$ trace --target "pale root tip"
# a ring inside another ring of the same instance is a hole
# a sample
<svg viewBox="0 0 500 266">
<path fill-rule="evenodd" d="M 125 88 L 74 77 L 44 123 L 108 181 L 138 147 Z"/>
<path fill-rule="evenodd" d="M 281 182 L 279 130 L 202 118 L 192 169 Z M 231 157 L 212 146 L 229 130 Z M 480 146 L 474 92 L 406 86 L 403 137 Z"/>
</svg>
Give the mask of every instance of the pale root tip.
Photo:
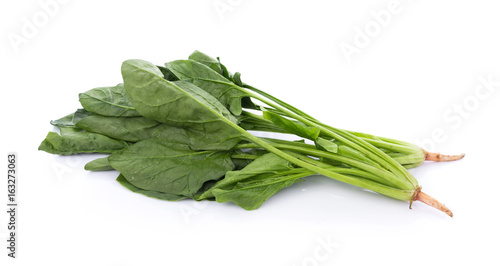
<svg viewBox="0 0 500 266">
<path fill-rule="evenodd" d="M 426 161 L 443 162 L 454 161 L 462 159 L 465 155 L 464 153 L 459 155 L 445 155 L 440 153 L 436 153 L 430 152 L 424 150 L 425 155 L 425 159 Z"/>
<path fill-rule="evenodd" d="M 417 195 L 416 196 L 415 201 L 420 201 L 443 212 L 445 213 L 451 217 L 453 217 L 453 214 L 451 210 L 449 209 L 443 204 L 438 201 L 432 197 L 421 191 L 418 191 Z"/>
</svg>

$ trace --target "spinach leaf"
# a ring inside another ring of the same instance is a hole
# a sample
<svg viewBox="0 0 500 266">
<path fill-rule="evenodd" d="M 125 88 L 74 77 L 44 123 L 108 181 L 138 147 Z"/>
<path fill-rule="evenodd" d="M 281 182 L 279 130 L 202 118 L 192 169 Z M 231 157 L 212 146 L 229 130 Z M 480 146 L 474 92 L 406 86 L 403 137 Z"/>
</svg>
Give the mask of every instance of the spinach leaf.
<svg viewBox="0 0 500 266">
<path fill-rule="evenodd" d="M 233 83 L 209 67 L 205 65 L 192 60 L 178 60 L 172 62 L 166 63 L 165 66 L 181 80 L 187 81 L 203 89 L 220 101 L 225 106 L 235 115 L 240 115 L 242 111 L 242 100 L 244 105 L 253 105 L 249 99 L 249 94 L 244 91 Z M 246 98 L 245 102 L 242 98 Z"/>
<path fill-rule="evenodd" d="M 217 131 L 207 131 L 197 130 L 186 127 L 178 127 L 169 125 L 150 119 L 143 117 L 109 117 L 97 115 L 93 115 L 85 118 L 79 121 L 76 126 L 85 130 L 105 135 L 112 138 L 132 142 L 136 142 L 154 137 L 166 140 L 170 142 L 185 145 L 194 150 L 229 150 L 241 140 L 240 135 L 224 135 Z"/>
<path fill-rule="evenodd" d="M 131 104 L 129 99 L 125 92 L 123 84 L 119 84 L 113 87 L 101 87 L 92 89 L 84 93 L 79 94 L 79 100 L 84 109 L 91 112 L 105 116 L 126 117 L 131 117 L 140 116 L 140 115 Z"/>
<path fill-rule="evenodd" d="M 112 138 L 132 142 L 136 142 L 156 136 L 161 133 L 162 130 L 161 125 L 166 125 L 157 121 L 141 117 L 111 117 L 98 115 L 94 115 L 82 119 L 75 125 L 78 127 L 88 131 L 105 135 Z"/>
<path fill-rule="evenodd" d="M 123 63 L 122 68 L 122 73 L 126 90 L 133 104 L 139 113 L 145 117 L 174 126 L 189 127 L 193 129 L 203 131 L 207 134 L 220 134 L 229 139 L 241 136 L 243 130 L 236 125 L 237 119 L 219 102 L 212 96 L 203 90 L 190 83 L 180 81 L 172 82 L 163 79 L 162 74 L 157 67 L 150 63 L 140 60 L 128 60 Z"/>
<path fill-rule="evenodd" d="M 220 181 L 216 184 L 203 195 L 206 197 L 214 196 L 217 202 L 224 202 L 231 201 L 243 208 L 247 210 L 253 210 L 258 208 L 270 197 L 284 188 L 301 181 L 300 178 L 310 175 L 312 173 L 299 168 L 294 170 L 289 162 L 271 153 L 260 157 L 241 170 L 228 172 L 223 180 Z"/>
<path fill-rule="evenodd" d="M 234 165 L 231 159 L 231 152 L 225 151 L 194 151 L 184 146 L 155 138 L 145 140 L 141 141 L 123 150 L 115 152 L 109 156 L 109 161 L 112 167 L 122 173 L 129 182 L 140 189 L 160 192 L 191 197 L 201 188 L 206 181 L 220 179 L 226 172 L 234 169 Z"/>
<path fill-rule="evenodd" d="M 141 194 L 146 196 L 149 197 L 162 200 L 172 201 L 176 201 L 181 200 L 186 198 L 188 197 L 178 195 L 153 191 L 141 189 L 133 185 L 121 174 L 117 177 L 116 181 L 129 190 L 133 192 Z"/>
<path fill-rule="evenodd" d="M 225 190 L 233 188 L 238 182 L 244 181 L 244 180 L 260 174 L 271 173 L 281 170 L 289 170 L 293 168 L 289 162 L 271 153 L 268 153 L 261 156 L 246 166 L 241 170 L 228 172 L 225 177 L 214 186 L 203 194 L 200 198 L 207 198 L 214 197 L 213 192 L 214 189 L 225 189 Z"/>
<path fill-rule="evenodd" d="M 53 126 L 62 127 L 75 127 L 75 124 L 80 120 L 88 116 L 90 116 L 94 114 L 83 109 L 77 109 L 77 111 L 61 118 L 59 119 L 50 121 L 50 122 Z"/>
<path fill-rule="evenodd" d="M 223 75 L 223 70 L 221 67 L 220 61 L 217 60 L 201 52 L 196 50 L 187 59 L 192 60 L 198 62 L 207 66 L 213 70 L 221 75 Z"/>
<path fill-rule="evenodd" d="M 236 186 L 229 190 L 217 189 L 213 190 L 213 195 L 214 193 L 217 202 L 221 203 L 230 201 L 235 203 L 246 210 L 253 210 L 257 209 L 269 198 L 283 189 L 295 183 L 303 181 L 301 178 L 311 174 L 303 174 L 285 175 L 275 174 L 273 175 L 264 175 L 256 176 L 255 180 L 239 183 Z"/>
<path fill-rule="evenodd" d="M 57 127 L 74 127 L 73 119 L 74 115 L 74 113 L 71 113 L 59 119 L 53 120 L 50 121 L 50 124 Z"/>
<path fill-rule="evenodd" d="M 188 59 L 201 63 L 209 67 L 224 77 L 229 80 L 233 80 L 233 76 L 227 69 L 220 61 L 219 57 L 215 59 L 201 52 L 196 50 L 190 55 Z"/>
<path fill-rule="evenodd" d="M 129 145 L 124 141 L 116 140 L 100 134 L 82 131 L 72 128 L 61 128 L 61 136 L 55 132 L 49 132 L 44 140 L 43 140 L 38 149 L 53 154 L 66 155 L 84 153 L 109 153 L 126 148 Z"/>
</svg>

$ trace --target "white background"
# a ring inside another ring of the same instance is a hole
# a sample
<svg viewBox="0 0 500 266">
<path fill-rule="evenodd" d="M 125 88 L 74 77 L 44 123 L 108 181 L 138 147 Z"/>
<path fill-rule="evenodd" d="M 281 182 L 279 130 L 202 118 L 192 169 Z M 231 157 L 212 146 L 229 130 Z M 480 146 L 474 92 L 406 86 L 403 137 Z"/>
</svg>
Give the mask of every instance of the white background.
<svg viewBox="0 0 500 266">
<path fill-rule="evenodd" d="M 7 152 L 17 152 L 19 172 L 18 260 L 8 259 L 6 253 L 6 211 L 0 212 L 0 265 L 218 265 L 427 265 L 452 264 L 497 265 L 500 233 L 498 213 L 499 161 L 500 62 L 499 5 L 497 1 L 304 1 L 248 1 L 244 0 L 168 1 L 60 1 L 46 9 L 42 1 L 2 1 L 0 7 L 1 83 L 1 157 L 6 170 Z M 319 176 L 314 176 L 275 195 L 258 210 L 247 212 L 233 204 L 158 201 L 130 192 L 115 182 L 116 172 L 94 173 L 84 171 L 82 166 L 96 155 L 61 157 L 37 151 L 38 144 L 53 127 L 48 123 L 79 108 L 78 94 L 94 87 L 112 85 L 121 82 L 120 65 L 126 59 L 141 58 L 158 64 L 187 57 L 195 49 L 220 57 L 230 70 L 241 72 L 243 80 L 293 104 L 332 126 L 406 140 L 443 153 L 468 153 L 462 161 L 442 164 L 428 163 L 412 171 L 425 191 L 446 204 L 456 214 L 453 219 L 418 202 L 409 210 L 407 202 L 400 202 Z M 6 181 L 0 181 L 0 204 L 6 204 Z M 481 84 L 481 78 L 496 83 L 490 91 Z M 341 49 L 348 46 L 356 52 L 348 55 Z"/>
</svg>

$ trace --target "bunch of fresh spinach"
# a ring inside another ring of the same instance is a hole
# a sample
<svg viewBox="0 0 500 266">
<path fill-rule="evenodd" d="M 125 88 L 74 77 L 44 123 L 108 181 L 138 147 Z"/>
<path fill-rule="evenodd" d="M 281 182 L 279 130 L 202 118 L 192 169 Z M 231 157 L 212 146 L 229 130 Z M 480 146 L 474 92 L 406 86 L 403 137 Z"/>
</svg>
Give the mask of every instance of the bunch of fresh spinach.
<svg viewBox="0 0 500 266">
<path fill-rule="evenodd" d="M 428 154 L 417 146 L 405 142 L 339 129 L 322 123 L 298 109 L 256 88 L 242 82 L 240 73 L 231 74 L 219 59 L 214 59 L 196 50 L 187 60 L 177 60 L 160 66 L 141 60 L 126 60 L 121 67 L 123 82 L 113 87 L 99 87 L 80 94 L 79 98 L 83 108 L 51 123 L 60 129 L 60 134 L 50 132 L 38 148 L 49 153 L 64 155 L 83 153 L 103 153 L 111 155 L 89 162 L 84 168 L 88 170 L 97 171 L 114 169 L 120 172 L 117 181 L 130 190 L 150 197 L 173 201 L 188 198 L 221 202 L 233 202 L 247 210 L 257 209 L 270 197 L 284 188 L 301 181 L 303 177 L 318 174 L 374 191 L 393 198 L 412 202 L 418 200 L 453 215 L 446 207 L 421 191 L 417 181 L 406 169 L 420 165 Z M 251 131 L 263 131 L 292 134 L 298 137 L 296 141 L 256 137 Z"/>
</svg>

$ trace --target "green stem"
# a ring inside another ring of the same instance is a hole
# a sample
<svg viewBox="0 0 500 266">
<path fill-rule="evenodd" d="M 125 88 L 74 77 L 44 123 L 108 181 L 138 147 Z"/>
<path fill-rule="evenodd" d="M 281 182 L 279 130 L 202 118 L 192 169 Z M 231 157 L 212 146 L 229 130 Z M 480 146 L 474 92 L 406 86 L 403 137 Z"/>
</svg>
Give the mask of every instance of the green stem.
<svg viewBox="0 0 500 266">
<path fill-rule="evenodd" d="M 397 144 L 390 143 L 380 140 L 369 139 L 363 138 L 364 140 L 373 145 L 380 148 L 390 149 L 388 150 L 399 152 L 399 153 L 412 154 L 416 152 L 416 150 L 412 147 L 405 146 Z"/>
<path fill-rule="evenodd" d="M 279 149 L 289 150 L 303 154 L 323 158 L 325 158 L 343 163 L 357 168 L 373 174 L 380 177 L 376 179 L 379 182 L 386 185 L 398 187 L 404 189 L 414 189 L 405 182 L 401 182 L 401 179 L 397 178 L 394 174 L 386 170 L 377 168 L 368 164 L 343 156 L 315 149 L 314 146 L 307 144 L 296 145 L 294 142 L 289 142 L 292 144 L 283 144 L 282 140 L 279 141 L 282 143 L 274 143 L 270 140 L 266 139 L 267 142 L 272 144 L 275 147 Z M 247 144 L 240 144 L 234 147 L 237 149 L 252 148 L 258 148 L 251 143 Z"/>
<path fill-rule="evenodd" d="M 320 129 L 322 133 L 339 141 L 363 153 L 368 157 L 403 179 L 403 182 L 409 182 L 410 184 L 404 187 L 412 186 L 415 190 L 418 186 L 418 182 L 407 170 L 389 156 L 381 151 L 377 148 L 362 139 L 358 138 L 350 133 L 318 122 L 310 116 L 295 108 L 273 97 L 271 99 L 279 102 L 276 104 L 261 96 L 247 91 L 250 96 L 291 117 L 309 126 L 316 127 Z M 300 115 L 286 109 L 277 104 L 280 104 L 299 112 Z M 269 96 L 271 95 L 265 94 L 263 96 Z M 304 114 L 306 118 L 302 117 Z"/>
<path fill-rule="evenodd" d="M 409 201 L 413 199 L 416 190 L 419 186 L 411 184 L 403 186 L 403 189 L 391 187 L 366 179 L 357 177 L 353 177 L 332 172 L 320 167 L 311 164 L 296 158 L 282 151 L 271 144 L 251 134 L 244 129 L 228 120 L 224 118 L 226 122 L 248 140 L 258 145 L 264 149 L 275 154 L 280 157 L 300 167 L 306 168 L 311 171 L 334 179 L 368 189 L 387 196 L 402 200 Z M 360 139 L 349 133 L 338 130 L 329 130 L 321 125 L 310 121 L 256 94 L 244 90 L 242 87 L 235 86 L 245 92 L 250 96 L 278 110 L 307 125 L 317 127 L 324 133 L 365 154 L 369 157 L 373 157 L 379 163 L 385 166 L 397 176 L 398 173 L 406 176 L 406 170 L 391 158 L 372 145 Z M 409 173 L 407 179 L 413 178 Z M 408 191 L 406 187 L 412 187 Z"/>
<path fill-rule="evenodd" d="M 386 152 L 388 155 L 406 168 L 419 166 L 425 159 L 425 152 L 419 147 L 410 143 L 393 139 L 375 136 L 369 134 L 351 131 L 347 131 L 350 133 L 365 140 L 369 143 L 380 149 L 386 149 L 395 153 Z M 270 121 L 259 115 L 244 111 L 242 115 L 251 117 L 251 121 L 259 125 L 255 127 L 247 130 L 265 131 L 280 133 L 287 133 L 286 131 L 270 122 Z M 370 160 L 365 156 L 362 158 L 354 153 L 349 153 L 348 156 L 363 161 L 369 161 L 375 164 L 374 160 Z M 402 158 L 401 153 L 409 155 L 408 157 Z"/>
<path fill-rule="evenodd" d="M 391 187 L 386 185 L 363 178 L 339 174 L 301 160 L 279 149 L 268 142 L 249 133 L 237 125 L 232 123 L 227 123 L 237 130 L 250 141 L 270 152 L 271 152 L 295 165 L 309 170 L 315 173 L 323 175 L 339 181 L 344 182 L 370 190 L 399 200 L 408 201 L 412 200 L 414 195 L 414 189 L 407 189 L 403 187 L 403 189 Z"/>
<path fill-rule="evenodd" d="M 405 168 L 408 168 L 409 165 L 416 165 L 412 167 L 415 167 L 422 164 L 424 161 L 425 157 L 420 154 L 414 153 L 416 154 L 409 154 L 407 155 L 401 154 L 398 156 L 394 156 L 393 158 L 400 164 L 405 166 Z"/>
<path fill-rule="evenodd" d="M 255 155 L 239 153 L 233 153 L 231 156 L 231 158 L 236 159 L 240 159 L 255 160 L 259 158 L 260 157 L 259 155 Z"/>
<path fill-rule="evenodd" d="M 352 168 L 338 167 L 332 166 L 328 164 L 318 160 L 313 159 L 307 156 L 289 151 L 284 151 L 302 160 L 310 163 L 317 166 L 322 167 L 336 173 L 356 176 L 368 179 L 382 184 L 386 184 L 387 180 L 386 180 L 380 176 L 363 170 Z M 311 173 L 311 175 L 313 174 L 315 173 Z"/>
</svg>

